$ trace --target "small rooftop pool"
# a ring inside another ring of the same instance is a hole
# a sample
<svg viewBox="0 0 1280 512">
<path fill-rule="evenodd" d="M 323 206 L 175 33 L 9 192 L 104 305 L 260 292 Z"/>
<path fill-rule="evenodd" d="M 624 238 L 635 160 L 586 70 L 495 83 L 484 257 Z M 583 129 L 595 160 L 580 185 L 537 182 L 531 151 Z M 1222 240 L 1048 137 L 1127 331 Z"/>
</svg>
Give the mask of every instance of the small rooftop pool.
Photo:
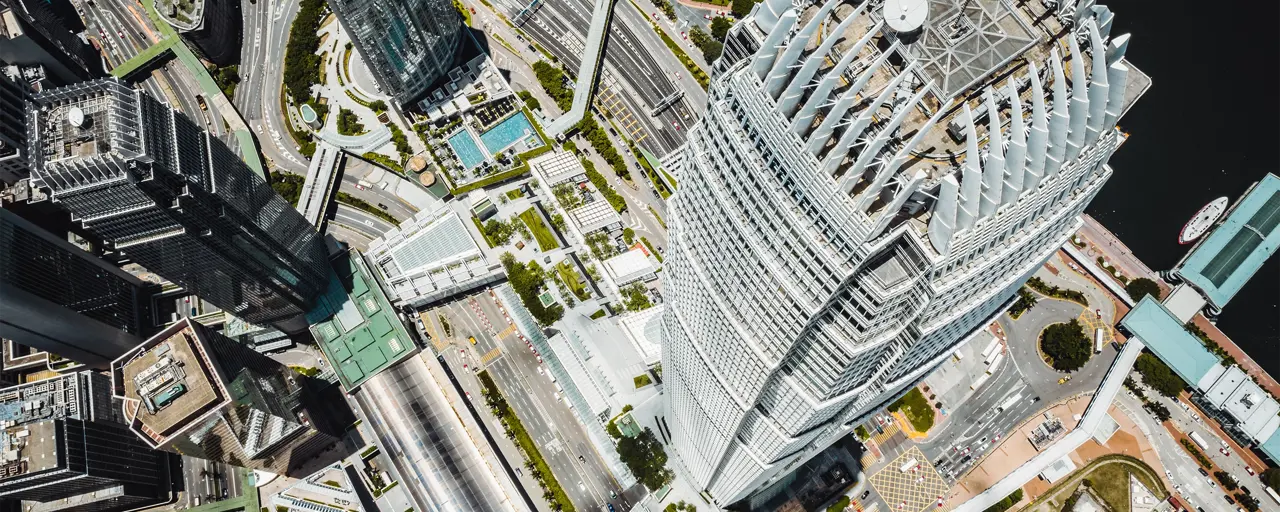
<svg viewBox="0 0 1280 512">
<path fill-rule="evenodd" d="M 468 130 L 464 129 L 448 138 L 448 142 L 454 152 L 458 157 L 465 169 L 472 169 L 484 162 L 487 156 L 479 146 Z"/>
</svg>

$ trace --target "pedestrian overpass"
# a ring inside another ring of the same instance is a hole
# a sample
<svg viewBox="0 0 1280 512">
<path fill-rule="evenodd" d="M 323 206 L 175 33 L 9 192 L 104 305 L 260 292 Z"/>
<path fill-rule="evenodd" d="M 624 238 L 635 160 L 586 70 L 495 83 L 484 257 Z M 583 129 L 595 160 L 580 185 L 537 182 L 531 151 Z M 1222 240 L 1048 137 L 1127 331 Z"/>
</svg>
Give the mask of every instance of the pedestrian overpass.
<svg viewBox="0 0 1280 512">
<path fill-rule="evenodd" d="M 323 140 L 316 142 L 316 150 L 310 162 L 303 187 L 300 194 L 297 208 L 309 222 L 323 233 L 326 219 L 325 213 L 330 200 L 334 194 L 336 181 L 339 175 L 339 171 L 345 159 L 345 154 L 342 149 Z"/>
<path fill-rule="evenodd" d="M 553 121 L 546 127 L 545 132 L 554 137 L 569 130 L 588 114 L 588 109 L 594 88 L 602 65 L 605 37 L 613 12 L 614 0 L 595 0 L 593 14 L 575 84 L 573 102 L 570 110 Z"/>
</svg>

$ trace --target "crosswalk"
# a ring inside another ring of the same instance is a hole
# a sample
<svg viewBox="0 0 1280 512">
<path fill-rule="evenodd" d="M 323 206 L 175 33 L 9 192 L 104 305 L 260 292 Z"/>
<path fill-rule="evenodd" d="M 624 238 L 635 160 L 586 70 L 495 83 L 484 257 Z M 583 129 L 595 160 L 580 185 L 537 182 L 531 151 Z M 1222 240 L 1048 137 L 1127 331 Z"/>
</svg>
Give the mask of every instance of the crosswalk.
<svg viewBox="0 0 1280 512">
<path fill-rule="evenodd" d="M 484 354 L 481 358 L 482 364 L 487 364 L 501 355 L 501 347 L 497 347 Z"/>
</svg>

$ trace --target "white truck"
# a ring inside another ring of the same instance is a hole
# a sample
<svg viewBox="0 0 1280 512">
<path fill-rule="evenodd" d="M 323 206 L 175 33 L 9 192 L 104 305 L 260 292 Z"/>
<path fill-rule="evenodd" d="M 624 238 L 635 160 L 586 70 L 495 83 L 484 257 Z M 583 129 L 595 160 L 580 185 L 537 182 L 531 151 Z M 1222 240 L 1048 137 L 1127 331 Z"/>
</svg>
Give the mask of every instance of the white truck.
<svg viewBox="0 0 1280 512">
<path fill-rule="evenodd" d="M 986 373 L 989 375 L 993 375 L 998 369 L 1000 365 L 1003 361 L 1004 357 L 1003 353 L 998 353 L 991 363 L 988 367 Z"/>
<path fill-rule="evenodd" d="M 1020 393 L 1007 399 L 999 405 L 996 409 L 997 413 L 1002 412 L 1012 407 L 1017 404 L 1022 397 Z"/>
<path fill-rule="evenodd" d="M 994 354 L 1000 352 L 999 347 L 999 339 L 993 336 L 990 342 L 986 347 L 981 354 L 984 360 L 984 362 L 989 363 Z"/>
<path fill-rule="evenodd" d="M 900 468 L 900 472 L 905 473 L 914 469 L 918 464 L 917 459 L 911 458 L 903 464 Z"/>
<path fill-rule="evenodd" d="M 1198 434 L 1198 432 L 1192 432 L 1188 435 L 1192 440 L 1197 445 L 1204 450 L 1209 450 L 1209 444 L 1205 441 L 1203 437 Z"/>
<path fill-rule="evenodd" d="M 1100 327 L 1095 330 L 1095 353 L 1101 353 L 1105 342 L 1106 336 L 1106 331 L 1104 327 Z"/>
</svg>

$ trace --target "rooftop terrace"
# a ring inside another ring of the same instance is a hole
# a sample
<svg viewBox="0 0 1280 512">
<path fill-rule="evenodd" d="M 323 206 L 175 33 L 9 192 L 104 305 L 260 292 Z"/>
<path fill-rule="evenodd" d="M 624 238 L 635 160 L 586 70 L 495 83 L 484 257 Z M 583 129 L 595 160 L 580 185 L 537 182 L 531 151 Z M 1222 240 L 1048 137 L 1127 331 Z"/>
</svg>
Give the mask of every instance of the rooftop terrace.
<svg viewBox="0 0 1280 512">
<path fill-rule="evenodd" d="M 313 310 L 307 315 L 311 330 L 327 360 L 333 367 L 344 389 L 350 393 L 376 374 L 417 352 L 417 347 L 359 253 L 347 252 L 330 261 L 334 269 L 328 290 Z"/>
<path fill-rule="evenodd" d="M 230 401 L 195 330 L 190 327 L 189 320 L 172 325 L 112 364 L 115 393 L 123 397 L 126 421 L 145 439 L 154 445 L 160 445 L 204 415 Z"/>
</svg>

